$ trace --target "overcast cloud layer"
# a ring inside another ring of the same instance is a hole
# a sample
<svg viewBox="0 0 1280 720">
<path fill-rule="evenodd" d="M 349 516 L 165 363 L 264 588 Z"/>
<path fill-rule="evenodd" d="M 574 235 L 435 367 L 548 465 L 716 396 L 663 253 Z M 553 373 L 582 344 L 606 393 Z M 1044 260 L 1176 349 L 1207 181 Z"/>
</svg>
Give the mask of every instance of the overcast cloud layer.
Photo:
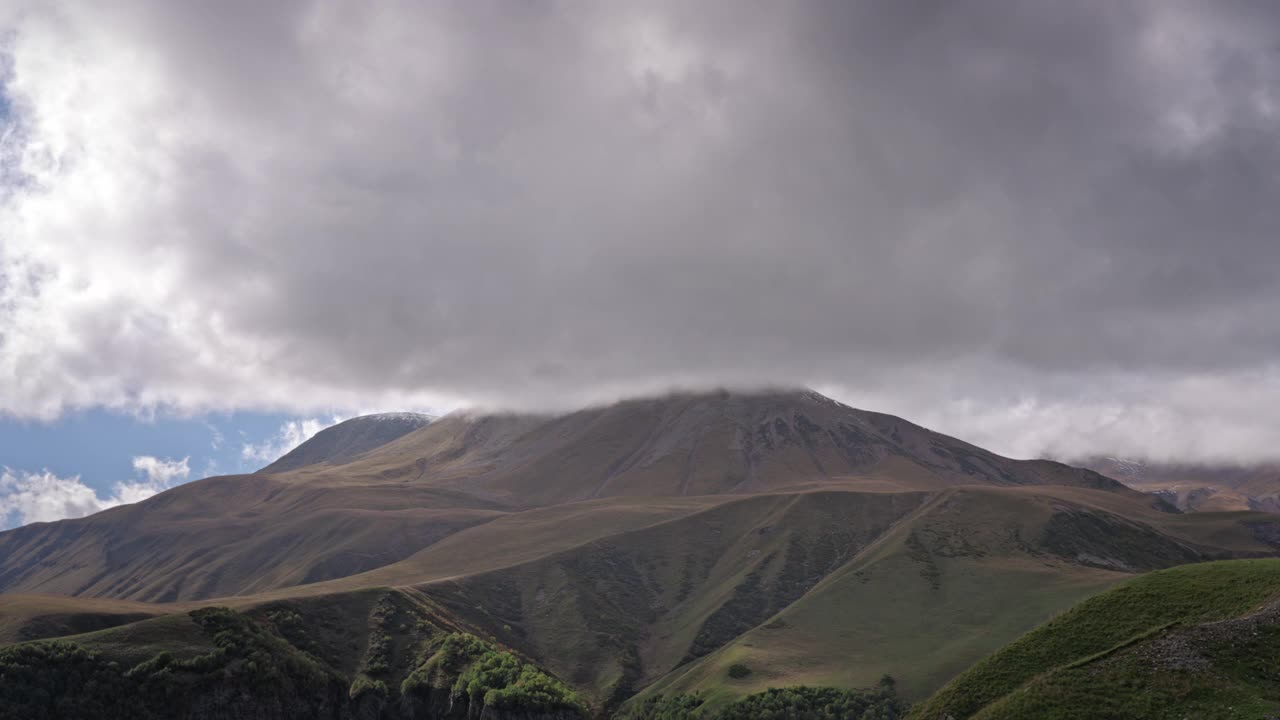
<svg viewBox="0 0 1280 720">
<path fill-rule="evenodd" d="M 322 409 L 456 404 L 563 407 L 679 385 L 808 384 L 1017 455 L 1111 453 L 1158 458 L 1248 460 L 1280 457 L 1280 4 L 1269 2 L 745 2 L 558 3 L 175 2 L 171 0 L 0 3 L 0 72 L 8 115 L 0 144 L 0 413 L 43 419 L 88 406 L 191 412 L 223 408 Z"/>
</svg>

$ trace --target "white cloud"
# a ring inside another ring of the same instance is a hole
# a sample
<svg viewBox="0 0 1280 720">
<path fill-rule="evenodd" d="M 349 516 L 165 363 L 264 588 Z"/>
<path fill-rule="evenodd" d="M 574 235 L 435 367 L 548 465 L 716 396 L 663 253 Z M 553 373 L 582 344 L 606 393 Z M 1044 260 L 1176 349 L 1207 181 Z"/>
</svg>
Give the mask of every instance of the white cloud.
<svg viewBox="0 0 1280 720">
<path fill-rule="evenodd" d="M 210 423 L 206 423 L 206 427 L 211 431 L 211 438 L 210 445 L 213 450 L 220 450 L 224 442 L 224 436 L 219 428 Z"/>
<path fill-rule="evenodd" d="M 120 502 L 102 501 L 93 490 L 82 483 L 78 476 L 62 478 L 48 471 L 34 473 L 15 471 L 6 467 L 0 473 L 0 528 L 83 516 L 108 508 Z"/>
<path fill-rule="evenodd" d="M 242 445 L 241 458 L 246 462 L 254 462 L 269 464 L 312 437 L 321 430 L 343 421 L 347 417 L 339 415 L 333 415 L 326 418 L 310 418 L 291 420 L 282 424 L 275 435 L 259 443 L 246 443 Z"/>
<path fill-rule="evenodd" d="M 152 456 L 137 456 L 132 459 L 133 469 L 142 476 L 114 483 L 108 496 L 104 498 L 81 481 L 80 476 L 60 477 L 49 471 L 29 472 L 4 467 L 0 473 L 0 529 L 32 523 L 81 517 L 120 505 L 140 502 L 187 479 L 190 473 L 188 457 L 178 460 L 157 458 Z"/>
<path fill-rule="evenodd" d="M 176 480 L 186 479 L 190 475 L 189 457 L 185 457 L 180 460 L 162 459 L 151 456 L 135 456 L 132 460 L 132 464 L 135 471 L 140 472 L 146 477 L 146 482 L 152 485 L 168 488 Z"/>
<path fill-rule="evenodd" d="M 569 406 L 671 387 L 753 383 L 839 385 L 874 405 L 970 438 L 978 428 L 1018 455 L 1108 444 L 1119 454 L 1280 456 L 1277 311 L 1277 60 L 1275 3 L 1042 3 L 1024 13 L 958 4 L 681 2 L 494 5 L 485 3 L 349 2 L 196 3 L 167 0 L 0 0 L 0 89 L 13 109 L 0 131 L 0 414 L 53 419 L 69 409 L 266 410 L 302 416 L 355 407 Z M 309 432 L 302 426 L 289 436 L 246 446 L 245 461 L 271 460 Z"/>
<path fill-rule="evenodd" d="M 132 460 L 134 471 L 143 475 L 142 479 L 115 483 L 113 487 L 114 492 L 113 499 L 125 504 L 138 502 L 169 488 L 187 479 L 190 474 L 189 457 L 185 457 L 180 460 L 162 459 L 151 456 L 135 456 Z"/>
</svg>

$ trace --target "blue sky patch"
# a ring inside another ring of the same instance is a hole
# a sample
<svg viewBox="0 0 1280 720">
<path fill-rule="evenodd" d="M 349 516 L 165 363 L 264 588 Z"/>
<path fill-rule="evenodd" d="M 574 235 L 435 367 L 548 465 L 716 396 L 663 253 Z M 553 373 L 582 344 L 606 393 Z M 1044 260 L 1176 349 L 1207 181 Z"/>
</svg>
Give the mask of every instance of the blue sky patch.
<svg viewBox="0 0 1280 720">
<path fill-rule="evenodd" d="M 242 412 L 186 417 L 158 417 L 150 419 L 98 409 L 66 415 L 51 423 L 0 418 L 0 469 L 6 468 L 16 473 L 38 473 L 46 470 L 62 478 L 76 477 L 104 499 L 110 497 L 116 484 L 138 480 L 139 472 L 134 466 L 134 457 L 149 456 L 165 460 L 188 458 L 190 472 L 187 481 L 215 475 L 251 472 L 266 464 L 261 458 L 245 457 L 246 444 L 260 449 L 279 443 L 282 426 L 299 419 L 285 414 Z"/>
</svg>

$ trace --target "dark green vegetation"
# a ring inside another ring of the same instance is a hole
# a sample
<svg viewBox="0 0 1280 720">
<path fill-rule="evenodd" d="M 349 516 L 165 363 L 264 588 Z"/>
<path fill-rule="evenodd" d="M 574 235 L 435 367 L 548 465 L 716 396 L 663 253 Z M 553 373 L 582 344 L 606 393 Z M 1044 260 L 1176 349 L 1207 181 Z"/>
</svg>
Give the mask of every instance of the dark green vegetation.
<svg viewBox="0 0 1280 720">
<path fill-rule="evenodd" d="M 921 701 L 981 659 L 1075 603 L 1151 569 L 1207 560 L 1274 555 L 1280 545 L 1280 521 L 1263 513 L 1182 513 L 1095 473 L 1052 462 L 1007 459 L 894 417 L 849 408 L 807 391 L 754 394 L 713 393 L 631 401 L 559 416 L 454 415 L 425 426 L 347 423 L 326 431 L 265 473 L 201 480 L 88 518 L 27 526 L 0 536 L 0 644 L 62 636 L 124 674 L 139 666 L 167 672 L 198 701 L 204 691 L 194 661 L 220 648 L 190 613 L 209 607 L 229 607 L 257 639 L 243 658 L 224 648 L 225 691 L 244 698 L 249 718 L 330 712 L 364 718 L 444 716 L 555 718 L 632 712 L 656 698 L 697 698 L 698 712 L 707 718 L 749 698 L 837 707 L 841 691 L 872 687 L 888 673 L 904 701 Z M 257 694 L 238 673 L 251 662 L 282 668 L 281 697 Z M 322 708 L 292 700 L 289 688 L 307 687 L 326 699 L 330 682 L 342 691 Z"/>
<path fill-rule="evenodd" d="M 717 710 L 708 705 L 701 695 L 652 696 L 623 715 L 624 720 L 837 720 L 897 720 L 906 716 L 907 706 L 896 694 L 893 680 L 886 676 L 874 690 L 856 690 L 801 686 L 773 689 L 745 697 Z"/>
<path fill-rule="evenodd" d="M 201 608 L 184 615 L 153 621 L 144 630 L 166 650 L 140 654 L 113 630 L 60 640 L 19 644 L 0 649 L 0 720 L 40 720 L 44 718 L 146 719 L 151 718 L 477 718 L 535 718 L 573 720 L 587 717 L 585 708 L 572 690 L 534 666 L 475 637 L 435 625 L 429 608 L 400 593 L 384 592 L 372 606 L 365 659 L 353 678 L 321 658 L 335 645 L 342 645 L 341 628 L 325 627 L 322 606 L 274 607 L 243 613 L 220 607 Z"/>
<path fill-rule="evenodd" d="M 240 614 L 221 608 L 206 608 L 192 612 L 189 618 L 200 629 L 199 645 L 212 645 L 206 652 L 181 659 L 164 650 L 137 664 L 122 663 L 110 654 L 75 642 L 54 641 L 23 644 L 0 649 L 0 719 L 39 720 L 46 718 L 101 718 L 248 717 L 336 718 L 344 703 L 345 682 L 332 671 Z"/>
<path fill-rule="evenodd" d="M 405 679 L 401 687 L 402 694 L 413 708 L 411 716 L 446 717 L 450 708 L 477 708 L 517 714 L 563 717 L 586 716 L 586 709 L 576 695 L 564 685 L 532 665 L 521 661 L 511 653 L 498 650 L 491 645 L 468 634 L 456 633 L 448 636 L 437 650 Z M 473 711 L 459 715 L 465 718 L 479 713 Z"/>
<path fill-rule="evenodd" d="M 968 670 L 912 712 L 920 720 L 979 718 L 1157 718 L 1168 717 L 1263 718 L 1280 712 L 1280 560 L 1250 560 L 1197 564 L 1149 573 L 1077 605 Z"/>
</svg>

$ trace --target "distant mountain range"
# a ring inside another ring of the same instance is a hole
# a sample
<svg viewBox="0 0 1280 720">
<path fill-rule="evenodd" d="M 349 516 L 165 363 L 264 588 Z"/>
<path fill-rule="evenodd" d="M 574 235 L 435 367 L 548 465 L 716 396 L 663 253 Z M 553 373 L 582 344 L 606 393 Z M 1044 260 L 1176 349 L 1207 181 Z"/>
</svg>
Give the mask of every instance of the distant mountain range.
<svg viewBox="0 0 1280 720">
<path fill-rule="evenodd" d="M 1103 457 L 1084 460 L 1081 465 L 1119 480 L 1132 488 L 1158 495 L 1185 512 L 1253 510 L 1280 513 L 1280 465 L 1270 463 L 1248 465 L 1172 464 Z"/>
<path fill-rule="evenodd" d="M 260 717 L 412 717 L 557 718 L 636 713 L 659 698 L 698 696 L 702 718 L 767 688 L 802 685 L 871 689 L 886 673 L 903 699 L 922 700 L 989 653 L 1079 600 L 1145 571 L 1204 560 L 1272 556 L 1280 546 L 1280 518 L 1260 512 L 1179 513 L 1177 497 L 1152 496 L 1089 468 L 1007 458 L 888 415 L 850 408 L 808 390 L 754 393 L 714 392 L 632 400 L 562 415 L 454 414 L 436 420 L 410 413 L 358 418 L 330 427 L 256 474 L 207 478 L 86 518 L 26 526 L 0 535 L 0 643 L 66 635 L 91 668 L 173 662 L 172 679 L 149 665 L 126 679 L 143 705 L 172 682 L 185 682 L 193 714 L 219 689 L 211 677 L 231 677 L 253 657 L 279 671 L 279 684 L 258 687 L 247 676 L 234 687 L 247 708 L 276 708 Z M 40 677 L 62 677 L 66 648 L 24 658 Z M 497 684 L 479 695 L 457 696 L 469 672 Z M 17 655 L 0 649 L 0 670 Z"/>
</svg>

